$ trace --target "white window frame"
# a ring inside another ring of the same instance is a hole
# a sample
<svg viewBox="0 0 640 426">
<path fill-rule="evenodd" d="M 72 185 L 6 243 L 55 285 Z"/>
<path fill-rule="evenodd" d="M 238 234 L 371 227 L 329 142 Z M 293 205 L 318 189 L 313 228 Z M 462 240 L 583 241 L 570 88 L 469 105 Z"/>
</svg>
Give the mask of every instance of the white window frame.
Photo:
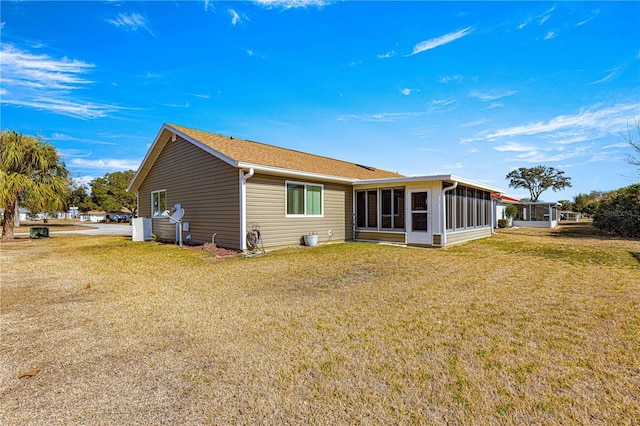
<svg viewBox="0 0 640 426">
<path fill-rule="evenodd" d="M 163 190 L 152 191 L 151 194 L 151 217 L 154 218 L 160 218 L 164 217 L 161 214 L 163 210 L 158 212 L 158 214 L 155 214 L 154 209 L 154 196 L 157 194 L 163 193 L 163 191 L 165 195 L 164 198 L 165 204 L 164 208 L 166 211 L 167 207 L 167 202 L 166 189 L 161 189 Z"/>
<path fill-rule="evenodd" d="M 285 217 L 289 218 L 316 217 L 324 217 L 324 212 L 325 202 L 324 198 L 325 194 L 324 184 L 316 183 L 295 181 L 291 181 L 287 180 L 285 183 L 285 189 L 284 193 L 285 197 Z M 288 214 L 288 192 L 287 194 L 289 184 L 298 185 L 304 185 L 304 202 L 303 211 L 306 213 L 300 214 Z M 307 214 L 307 187 L 310 186 L 317 187 L 321 187 L 321 212 L 319 215 L 315 215 Z"/>
</svg>

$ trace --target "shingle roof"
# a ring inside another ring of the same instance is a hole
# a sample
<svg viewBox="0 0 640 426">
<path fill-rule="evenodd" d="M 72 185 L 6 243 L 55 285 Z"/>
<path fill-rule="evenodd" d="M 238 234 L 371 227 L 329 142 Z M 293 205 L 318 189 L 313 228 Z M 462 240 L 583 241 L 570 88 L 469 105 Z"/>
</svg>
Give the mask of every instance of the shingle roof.
<svg viewBox="0 0 640 426">
<path fill-rule="evenodd" d="M 368 179 L 395 178 L 404 176 L 396 173 L 321 156 L 252 141 L 235 138 L 175 125 L 167 124 L 167 126 L 203 144 L 226 157 L 238 163 L 251 164 L 308 173 L 361 180 Z"/>
</svg>

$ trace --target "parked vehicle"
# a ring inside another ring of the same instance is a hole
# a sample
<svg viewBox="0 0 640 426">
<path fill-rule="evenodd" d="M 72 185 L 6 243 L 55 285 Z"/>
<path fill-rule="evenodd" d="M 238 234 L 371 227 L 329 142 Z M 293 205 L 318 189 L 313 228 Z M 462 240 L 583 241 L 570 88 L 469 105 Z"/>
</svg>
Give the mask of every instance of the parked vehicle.
<svg viewBox="0 0 640 426">
<path fill-rule="evenodd" d="M 130 222 L 131 218 L 131 214 L 121 213 L 117 214 L 108 214 L 106 217 L 106 221 L 109 222 L 127 223 Z"/>
</svg>

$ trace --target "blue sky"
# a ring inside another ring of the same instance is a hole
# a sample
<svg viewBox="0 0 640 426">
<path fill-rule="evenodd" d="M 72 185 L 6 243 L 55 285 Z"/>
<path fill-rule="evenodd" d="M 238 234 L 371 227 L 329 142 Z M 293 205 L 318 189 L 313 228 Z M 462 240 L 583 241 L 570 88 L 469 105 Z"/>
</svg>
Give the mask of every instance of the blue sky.
<svg viewBox="0 0 640 426">
<path fill-rule="evenodd" d="M 572 189 L 542 194 L 544 200 L 570 199 L 578 193 L 623 187 L 638 181 L 637 171 L 624 160 L 632 151 L 619 135 L 640 115 L 640 2 L 341 2 L 290 0 L 253 1 L 59 2 L 1 1 L 1 128 L 41 135 L 59 150 L 74 178 L 85 181 L 118 170 L 136 169 L 162 124 L 166 122 L 342 159 L 411 175 L 450 173 L 503 188 L 509 195 L 528 196 L 521 190 L 509 189 L 504 175 L 515 168 L 542 164 L 559 168 L 574 180 Z"/>
</svg>

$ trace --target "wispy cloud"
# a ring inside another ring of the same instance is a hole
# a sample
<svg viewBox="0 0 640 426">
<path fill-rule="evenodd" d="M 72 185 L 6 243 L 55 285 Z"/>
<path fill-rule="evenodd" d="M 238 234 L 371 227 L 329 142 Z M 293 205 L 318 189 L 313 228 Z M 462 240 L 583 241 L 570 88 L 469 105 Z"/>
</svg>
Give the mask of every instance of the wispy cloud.
<svg viewBox="0 0 640 426">
<path fill-rule="evenodd" d="M 462 124 L 462 127 L 469 127 L 481 125 L 486 123 L 488 121 L 485 119 L 478 119 L 480 120 L 476 120 Z"/>
<path fill-rule="evenodd" d="M 620 104 L 606 107 L 596 106 L 583 110 L 576 114 L 570 115 L 559 115 L 547 121 L 541 121 L 494 130 L 481 132 L 473 137 L 461 139 L 462 144 L 477 141 L 497 141 L 503 139 L 511 139 L 533 137 L 556 143 L 560 146 L 595 140 L 607 136 L 616 135 L 625 130 L 628 122 L 640 114 L 640 103 Z"/>
<path fill-rule="evenodd" d="M 240 23 L 247 18 L 245 16 L 241 16 L 236 10 L 229 8 L 228 11 L 231 16 L 231 24 L 234 26 L 239 23 Z"/>
<path fill-rule="evenodd" d="M 600 11 L 596 9 L 591 12 L 591 16 L 588 17 L 580 21 L 576 24 L 576 28 L 577 27 L 584 25 L 594 19 L 599 15 Z"/>
<path fill-rule="evenodd" d="M 487 135 L 486 140 L 494 140 L 505 137 L 528 136 L 540 134 L 545 134 L 570 129 L 596 130 L 599 133 L 616 133 L 624 129 L 630 119 L 640 114 L 640 104 L 620 104 L 615 106 L 599 109 L 594 108 L 582 111 L 574 115 L 560 115 L 546 122 L 537 122 L 498 130 Z"/>
<path fill-rule="evenodd" d="M 588 155 L 593 146 L 593 144 L 580 146 L 570 150 L 564 150 L 560 149 L 556 150 L 546 149 L 534 149 L 525 151 L 506 159 L 507 162 L 517 162 L 540 163 L 564 161 L 578 157 Z"/>
<path fill-rule="evenodd" d="M 140 29 L 146 30 L 150 35 L 155 36 L 148 21 L 145 17 L 138 13 L 119 13 L 116 18 L 112 19 L 106 19 L 107 22 L 113 25 L 126 31 L 131 31 L 136 32 Z"/>
<path fill-rule="evenodd" d="M 439 99 L 433 100 L 429 103 L 428 108 L 428 112 L 433 112 L 452 111 L 457 105 L 457 100 L 453 98 L 448 99 Z"/>
<path fill-rule="evenodd" d="M 493 149 L 500 152 L 528 152 L 541 150 L 545 150 L 536 146 L 530 145 L 526 145 L 516 142 L 510 141 L 505 144 L 496 146 Z M 549 149 L 545 149 L 548 150 L 551 148 L 547 148 Z"/>
<path fill-rule="evenodd" d="M 264 7 L 269 8 L 277 8 L 288 9 L 297 8 L 316 7 L 320 8 L 330 4 L 330 1 L 322 0 L 254 0 L 253 2 Z"/>
<path fill-rule="evenodd" d="M 466 166 L 463 163 L 459 162 L 452 164 L 447 164 L 443 165 L 444 169 L 447 170 L 457 170 L 462 169 Z"/>
<path fill-rule="evenodd" d="M 215 11 L 215 1 L 211 0 L 202 0 L 204 5 L 204 11 Z"/>
<path fill-rule="evenodd" d="M 408 88 L 403 88 L 401 91 L 402 94 L 406 96 L 408 96 L 412 93 L 412 89 Z"/>
<path fill-rule="evenodd" d="M 52 141 L 73 142 L 79 142 L 83 144 L 88 144 L 109 145 L 118 145 L 114 142 L 108 142 L 99 140 L 75 137 L 67 134 L 53 132 L 50 136 L 43 138 L 46 140 Z"/>
<path fill-rule="evenodd" d="M 11 105 L 20 106 L 49 111 L 55 113 L 65 115 L 76 118 L 85 119 L 92 119 L 105 117 L 109 114 L 123 109 L 123 108 L 112 105 L 88 102 L 82 103 L 72 100 L 59 99 L 43 97 L 30 100 L 3 98 L 2 103 Z"/>
<path fill-rule="evenodd" d="M 617 143 L 608 145 L 602 147 L 602 149 L 619 148 L 628 148 L 629 146 L 629 144 L 625 142 L 621 142 Z"/>
<path fill-rule="evenodd" d="M 487 92 L 475 90 L 468 95 L 481 101 L 492 101 L 500 99 L 507 97 L 512 96 L 518 92 L 514 90 L 503 91 L 497 92 Z"/>
<path fill-rule="evenodd" d="M 556 7 L 554 4 L 552 7 L 541 14 L 534 16 L 528 18 L 518 25 L 518 29 L 523 29 L 533 21 L 537 21 L 538 25 L 542 25 L 549 20 L 552 14 L 556 9 Z"/>
<path fill-rule="evenodd" d="M 2 68 L 3 104 L 49 111 L 55 113 L 83 119 L 87 119 L 104 117 L 113 112 L 124 109 L 118 106 L 85 101 L 72 96 L 73 91 L 90 85 L 94 83 L 85 76 L 96 67 L 92 64 L 64 57 L 60 59 L 44 54 L 36 54 L 17 48 L 10 44 L 5 43 L 0 52 L 0 64 Z"/>
<path fill-rule="evenodd" d="M 453 81 L 459 81 L 463 80 L 463 76 L 458 74 L 456 75 L 446 76 L 442 76 L 439 80 L 440 83 L 446 84 Z"/>
<path fill-rule="evenodd" d="M 473 31 L 473 27 L 468 27 L 461 30 L 423 41 L 416 44 L 411 55 L 415 55 L 422 52 L 433 49 L 437 47 L 442 46 L 464 37 L 471 33 Z"/>
<path fill-rule="evenodd" d="M 602 84 L 612 79 L 618 74 L 620 70 L 616 68 L 616 69 L 611 70 L 609 74 L 602 78 L 593 82 L 587 84 L 590 85 L 595 85 Z"/>
<path fill-rule="evenodd" d="M 343 114 L 338 116 L 337 119 L 339 121 L 351 121 L 353 120 L 371 122 L 395 122 L 400 120 L 418 116 L 423 113 L 411 112 L 397 112 L 395 113 L 385 112 L 382 113 L 373 113 L 351 114 Z"/>
<path fill-rule="evenodd" d="M 16 48 L 10 44 L 3 44 L 0 54 L 0 59 L 2 66 L 4 87 L 18 86 L 36 89 L 58 89 L 69 90 L 78 88 L 82 85 L 93 83 L 83 76 L 94 68 L 93 64 L 88 63 L 74 59 L 69 59 L 65 57 L 61 59 L 56 59 L 44 54 L 34 54 Z"/>
<path fill-rule="evenodd" d="M 98 159 L 92 160 L 84 158 L 72 158 L 69 162 L 70 165 L 79 168 L 83 167 L 102 170 L 113 171 L 117 171 L 136 170 L 140 164 L 141 159 Z"/>
<path fill-rule="evenodd" d="M 550 31 L 544 36 L 544 40 L 547 40 L 552 39 L 556 37 L 556 33 L 554 31 Z"/>
<path fill-rule="evenodd" d="M 211 99 L 211 95 L 207 94 L 203 94 L 187 93 L 188 95 L 199 98 L 204 99 Z"/>
<path fill-rule="evenodd" d="M 397 55 L 397 52 L 394 50 L 390 51 L 389 51 L 383 54 L 378 54 L 377 57 L 379 59 L 387 59 L 393 57 Z"/>
</svg>

